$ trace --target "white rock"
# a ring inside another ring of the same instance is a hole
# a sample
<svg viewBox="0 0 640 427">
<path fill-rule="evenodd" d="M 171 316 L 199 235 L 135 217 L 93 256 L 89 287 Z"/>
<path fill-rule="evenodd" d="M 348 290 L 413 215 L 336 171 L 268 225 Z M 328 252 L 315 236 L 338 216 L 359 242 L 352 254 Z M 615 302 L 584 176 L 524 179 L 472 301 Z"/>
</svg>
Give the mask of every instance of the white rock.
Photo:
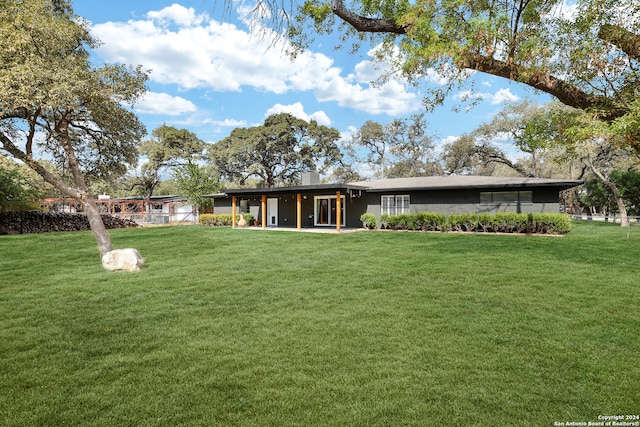
<svg viewBox="0 0 640 427">
<path fill-rule="evenodd" d="M 144 264 L 144 260 L 136 249 L 128 248 L 124 249 L 113 250 L 105 254 L 102 258 L 102 264 L 105 269 L 112 271 L 120 270 L 129 271 L 140 271 Z"/>
</svg>

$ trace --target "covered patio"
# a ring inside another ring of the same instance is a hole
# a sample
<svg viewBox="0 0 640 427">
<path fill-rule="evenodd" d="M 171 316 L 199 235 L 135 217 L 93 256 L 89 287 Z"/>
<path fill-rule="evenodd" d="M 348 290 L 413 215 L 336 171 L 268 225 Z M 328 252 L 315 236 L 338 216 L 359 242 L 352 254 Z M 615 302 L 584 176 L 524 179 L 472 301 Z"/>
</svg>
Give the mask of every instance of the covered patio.
<svg viewBox="0 0 640 427">
<path fill-rule="evenodd" d="M 342 230 L 359 228 L 360 222 L 359 218 L 363 210 L 361 205 L 366 187 L 342 183 L 344 184 L 322 184 L 287 187 L 236 189 L 209 196 L 214 199 L 214 213 L 222 214 L 251 214 L 261 229 L 278 228 L 302 230 L 312 230 L 341 232 Z M 237 228 L 237 218 L 233 215 L 232 220 L 232 227 Z"/>
</svg>

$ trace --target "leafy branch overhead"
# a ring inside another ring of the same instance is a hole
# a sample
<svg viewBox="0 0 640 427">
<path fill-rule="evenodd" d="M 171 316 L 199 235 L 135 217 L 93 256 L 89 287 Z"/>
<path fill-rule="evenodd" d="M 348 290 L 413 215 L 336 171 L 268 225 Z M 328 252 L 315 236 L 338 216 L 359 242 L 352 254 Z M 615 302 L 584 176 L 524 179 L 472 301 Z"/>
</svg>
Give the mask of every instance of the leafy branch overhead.
<svg viewBox="0 0 640 427">
<path fill-rule="evenodd" d="M 419 82 L 430 72 L 436 71 L 450 82 L 447 86 L 429 89 L 427 104 L 431 106 L 441 103 L 454 87 L 467 79 L 469 69 L 519 82 L 551 95 L 566 105 L 591 112 L 604 121 L 611 122 L 639 111 L 636 88 L 639 82 L 638 63 L 640 57 L 640 4 L 635 0 L 585 0 L 577 2 L 574 12 L 562 0 L 506 0 L 484 1 L 432 0 L 385 0 L 373 2 L 366 0 L 333 0 L 329 3 L 307 0 L 299 9 L 296 22 L 291 22 L 289 34 L 297 49 L 308 47 L 313 38 L 308 34 L 340 32 L 345 42 L 353 35 L 356 44 L 366 38 L 379 45 L 378 57 L 393 63 L 412 81 Z"/>
</svg>

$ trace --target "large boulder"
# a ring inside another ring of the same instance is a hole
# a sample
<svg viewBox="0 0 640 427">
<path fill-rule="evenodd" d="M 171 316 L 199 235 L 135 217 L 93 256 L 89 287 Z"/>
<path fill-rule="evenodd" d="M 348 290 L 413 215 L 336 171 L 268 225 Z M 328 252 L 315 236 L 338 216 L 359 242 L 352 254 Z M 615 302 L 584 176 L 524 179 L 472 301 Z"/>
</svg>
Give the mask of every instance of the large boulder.
<svg viewBox="0 0 640 427">
<path fill-rule="evenodd" d="M 105 269 L 112 271 L 122 270 L 127 271 L 137 271 L 141 270 L 144 264 L 144 260 L 136 249 L 129 248 L 123 249 L 113 250 L 105 254 L 102 258 L 102 264 Z"/>
</svg>

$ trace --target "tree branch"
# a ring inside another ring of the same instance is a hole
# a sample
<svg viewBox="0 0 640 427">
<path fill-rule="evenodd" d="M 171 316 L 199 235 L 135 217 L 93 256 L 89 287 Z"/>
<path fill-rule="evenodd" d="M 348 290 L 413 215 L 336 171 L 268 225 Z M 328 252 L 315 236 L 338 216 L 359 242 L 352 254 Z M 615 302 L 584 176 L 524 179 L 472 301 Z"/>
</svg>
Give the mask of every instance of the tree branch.
<svg viewBox="0 0 640 427">
<path fill-rule="evenodd" d="M 569 83 L 551 74 L 540 73 L 511 63 L 500 61 L 488 56 L 469 54 L 457 64 L 460 68 L 471 69 L 522 83 L 556 97 L 561 102 L 566 105 L 583 110 L 596 108 L 606 112 L 601 119 L 609 122 L 628 113 L 627 109 L 614 107 L 606 96 L 592 95 Z M 346 7 L 343 0 L 331 0 L 333 13 L 352 26 L 358 31 L 373 33 L 390 33 L 402 35 L 407 34 L 408 28 L 397 24 L 394 20 L 379 18 L 369 18 L 356 13 Z M 617 26 L 606 25 L 601 28 L 599 35 L 602 39 L 618 46 L 632 58 L 636 59 L 640 58 L 640 36 Z"/>
<path fill-rule="evenodd" d="M 618 25 L 604 24 L 600 29 L 597 36 L 602 40 L 618 47 L 632 59 L 636 60 L 640 60 L 640 35 L 633 33 Z"/>
<path fill-rule="evenodd" d="M 69 186 L 56 177 L 30 156 L 26 154 L 13 144 L 13 143 L 4 133 L 0 132 L 0 141 L 2 144 L 2 148 L 11 154 L 15 158 L 21 161 L 39 174 L 44 180 L 58 189 L 68 196 L 76 199 L 79 195 L 79 190 Z"/>
<path fill-rule="evenodd" d="M 368 18 L 355 13 L 347 8 L 344 4 L 343 0 L 331 0 L 331 4 L 333 13 L 354 27 L 358 32 L 378 33 L 382 32 L 387 33 L 406 34 L 406 28 L 397 24 L 394 20 L 379 18 Z"/>
<path fill-rule="evenodd" d="M 515 64 L 509 64 L 505 62 L 479 55 L 470 55 L 458 65 L 463 68 L 471 69 L 522 83 L 556 97 L 559 101 L 568 106 L 583 110 L 607 107 L 611 102 L 607 97 L 589 94 L 557 77 L 550 74 L 541 74 Z M 621 109 L 606 108 L 606 114 L 601 118 L 606 121 L 611 121 L 627 113 L 627 109 Z"/>
</svg>

